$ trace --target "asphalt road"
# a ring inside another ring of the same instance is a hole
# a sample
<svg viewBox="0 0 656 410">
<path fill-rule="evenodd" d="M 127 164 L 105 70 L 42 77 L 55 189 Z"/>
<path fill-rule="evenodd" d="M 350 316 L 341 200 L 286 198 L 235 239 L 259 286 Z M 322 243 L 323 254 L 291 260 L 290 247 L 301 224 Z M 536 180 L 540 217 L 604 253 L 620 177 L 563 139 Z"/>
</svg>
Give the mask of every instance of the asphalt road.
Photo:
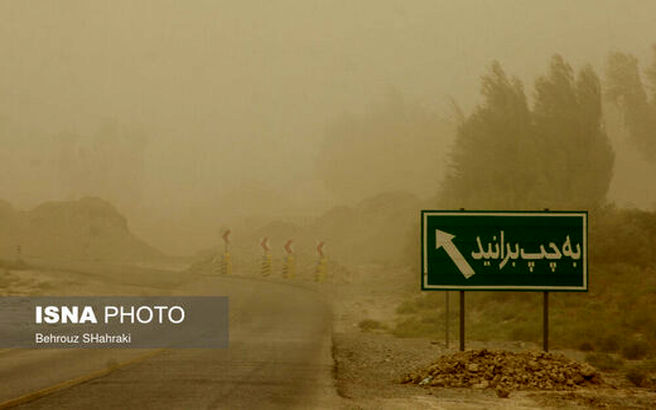
<svg viewBox="0 0 656 410">
<path fill-rule="evenodd" d="M 235 278 L 205 277 L 181 293 L 192 295 L 229 295 L 231 319 L 229 349 L 170 349 L 86 382 L 56 392 L 16 407 L 22 409 L 177 409 L 334 408 L 337 402 L 332 380 L 331 335 L 331 311 L 318 292 L 284 284 Z M 84 350 L 19 350 L 0 353 L 0 402 L 105 368 L 109 365 L 129 361 L 149 351 L 144 350 L 88 349 Z"/>
</svg>

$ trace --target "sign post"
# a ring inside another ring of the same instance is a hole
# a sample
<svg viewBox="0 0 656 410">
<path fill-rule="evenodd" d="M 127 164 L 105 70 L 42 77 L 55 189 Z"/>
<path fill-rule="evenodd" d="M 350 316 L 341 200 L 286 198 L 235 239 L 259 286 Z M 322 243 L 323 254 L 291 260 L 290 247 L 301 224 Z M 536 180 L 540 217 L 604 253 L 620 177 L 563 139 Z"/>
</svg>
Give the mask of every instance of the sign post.
<svg viewBox="0 0 656 410">
<path fill-rule="evenodd" d="M 284 249 L 287 255 L 285 263 L 283 267 L 282 276 L 286 279 L 293 279 L 295 276 L 295 262 L 293 252 L 294 254 L 293 248 L 291 247 L 293 240 L 289 239 L 284 246 Z"/>
<path fill-rule="evenodd" d="M 548 345 L 549 346 L 548 342 L 549 334 L 549 319 L 548 315 L 549 295 L 549 291 L 544 291 L 543 294 L 543 350 L 548 353 L 549 349 Z"/>
<path fill-rule="evenodd" d="M 449 323 L 450 319 L 449 318 L 450 313 L 449 298 L 449 291 L 445 291 L 445 345 L 448 350 L 449 346 Z"/>
<path fill-rule="evenodd" d="M 543 325 L 544 329 L 543 349 L 548 350 L 548 291 L 579 291 L 584 292 L 588 290 L 587 244 L 587 212 L 583 211 L 441 211 L 425 211 L 421 212 L 422 265 L 421 290 L 460 290 L 460 349 L 464 351 L 464 291 L 484 290 L 540 291 L 544 293 Z"/>
<path fill-rule="evenodd" d="M 465 348 L 465 291 L 461 289 L 460 294 L 460 307 L 459 312 L 460 316 L 459 325 L 459 350 L 464 352 Z"/>
<path fill-rule="evenodd" d="M 315 282 L 324 282 L 326 275 L 326 258 L 323 251 L 324 244 L 323 240 L 317 244 L 316 249 L 319 257 L 316 268 L 315 273 Z"/>
<path fill-rule="evenodd" d="M 230 241 L 229 237 L 231 233 L 231 229 L 227 229 L 222 236 L 224 243 L 224 249 L 223 270 L 223 274 L 228 275 L 232 275 L 232 264 L 231 257 L 229 249 L 230 249 Z"/>
<path fill-rule="evenodd" d="M 261 266 L 261 272 L 262 276 L 266 277 L 271 274 L 272 256 L 270 252 L 269 241 L 268 237 L 264 237 L 260 243 L 260 245 L 264 252 L 262 261 Z"/>
</svg>

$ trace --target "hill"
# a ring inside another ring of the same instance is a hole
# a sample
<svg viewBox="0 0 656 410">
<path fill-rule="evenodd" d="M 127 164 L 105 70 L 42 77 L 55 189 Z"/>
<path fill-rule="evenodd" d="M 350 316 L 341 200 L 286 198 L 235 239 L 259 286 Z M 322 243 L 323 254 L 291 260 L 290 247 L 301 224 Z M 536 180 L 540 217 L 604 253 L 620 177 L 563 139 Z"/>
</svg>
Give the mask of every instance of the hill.
<svg viewBox="0 0 656 410">
<path fill-rule="evenodd" d="M 100 261 L 123 262 L 146 261 L 161 258 L 163 254 L 135 236 L 130 232 L 126 218 L 122 215 L 109 203 L 99 198 L 87 197 L 76 201 L 46 202 L 27 212 L 14 209 L 8 202 L 0 200 L 0 259 L 13 260 L 20 257 L 26 260 L 51 261 Z"/>
<path fill-rule="evenodd" d="M 315 219 L 301 224 L 279 220 L 273 221 L 249 232 L 234 231 L 231 237 L 231 253 L 234 270 L 247 274 L 257 274 L 264 254 L 263 249 L 259 245 L 263 238 L 268 238 L 273 260 L 273 275 L 280 275 L 285 255 L 283 247 L 288 240 L 293 240 L 292 246 L 294 250 L 298 275 L 311 275 L 315 268 L 318 258 L 316 247 L 320 241 L 325 243 L 324 251 L 332 266 L 328 269 L 334 273 L 338 266 L 350 266 L 373 263 L 394 266 L 402 266 L 412 263 L 415 257 L 414 249 L 409 249 L 408 242 L 415 242 L 419 236 L 418 223 L 422 201 L 412 194 L 401 192 L 387 192 L 366 199 L 355 206 L 339 206 L 329 210 Z M 192 269 L 211 270 L 212 261 L 216 262 L 217 251 L 222 254 L 223 250 L 215 248 L 200 252 Z"/>
</svg>

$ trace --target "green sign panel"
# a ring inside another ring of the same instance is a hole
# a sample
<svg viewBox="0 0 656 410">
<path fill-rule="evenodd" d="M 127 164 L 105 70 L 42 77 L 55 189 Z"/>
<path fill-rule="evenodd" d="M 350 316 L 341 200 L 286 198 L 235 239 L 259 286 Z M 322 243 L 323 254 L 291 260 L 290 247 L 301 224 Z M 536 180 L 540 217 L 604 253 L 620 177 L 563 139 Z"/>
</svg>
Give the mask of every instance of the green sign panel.
<svg viewBox="0 0 656 410">
<path fill-rule="evenodd" d="M 587 255 L 587 212 L 514 212 L 492 211 L 421 211 L 422 261 L 422 290 L 495 290 L 560 291 L 588 291 Z"/>
</svg>

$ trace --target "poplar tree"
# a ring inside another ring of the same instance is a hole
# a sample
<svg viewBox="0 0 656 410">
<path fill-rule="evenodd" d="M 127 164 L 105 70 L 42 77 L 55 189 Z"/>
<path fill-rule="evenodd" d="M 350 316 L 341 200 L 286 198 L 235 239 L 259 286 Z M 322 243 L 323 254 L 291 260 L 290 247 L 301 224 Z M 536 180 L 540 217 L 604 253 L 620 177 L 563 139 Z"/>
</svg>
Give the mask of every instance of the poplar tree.
<svg viewBox="0 0 656 410">
<path fill-rule="evenodd" d="M 525 194 L 531 179 L 531 170 L 529 166 L 532 154 L 530 113 L 521 82 L 515 78 L 508 78 L 498 62 L 494 62 L 491 66 L 488 74 L 482 77 L 482 87 L 483 103 L 476 107 L 471 115 L 463 119 L 458 128 L 456 139 L 451 156 L 450 172 L 444 183 L 441 199 L 449 206 L 470 208 L 491 207 L 524 207 L 527 200 Z"/>
<path fill-rule="evenodd" d="M 584 67 L 575 78 L 571 67 L 561 56 L 557 55 L 552 58 L 548 73 L 537 80 L 535 85 L 536 93 L 533 111 L 534 129 L 537 140 L 539 156 L 536 161 L 540 168 L 537 188 L 542 208 L 591 208 L 603 203 L 611 181 L 614 155 L 608 138 L 602 126 L 601 93 L 600 81 L 591 66 Z"/>
<path fill-rule="evenodd" d="M 656 159 L 656 55 L 651 66 L 646 72 L 647 83 L 652 89 L 651 100 L 644 87 L 637 59 L 632 55 L 618 52 L 610 55 L 607 64 L 607 80 L 606 97 L 620 112 L 622 124 L 628 132 L 631 141 L 647 161 Z"/>
<path fill-rule="evenodd" d="M 458 129 L 451 157 L 451 170 L 442 187 L 441 198 L 444 204 L 450 207 L 514 209 L 535 209 L 592 208 L 603 203 L 611 180 L 614 155 L 602 123 L 601 88 L 599 79 L 590 66 L 584 67 L 577 76 L 561 56 L 556 55 L 552 58 L 548 73 L 536 80 L 534 106 L 530 109 L 520 81 L 508 77 L 498 63 L 493 63 L 488 74 L 482 78 L 483 103 L 476 107 L 471 115 L 464 118 Z"/>
</svg>

